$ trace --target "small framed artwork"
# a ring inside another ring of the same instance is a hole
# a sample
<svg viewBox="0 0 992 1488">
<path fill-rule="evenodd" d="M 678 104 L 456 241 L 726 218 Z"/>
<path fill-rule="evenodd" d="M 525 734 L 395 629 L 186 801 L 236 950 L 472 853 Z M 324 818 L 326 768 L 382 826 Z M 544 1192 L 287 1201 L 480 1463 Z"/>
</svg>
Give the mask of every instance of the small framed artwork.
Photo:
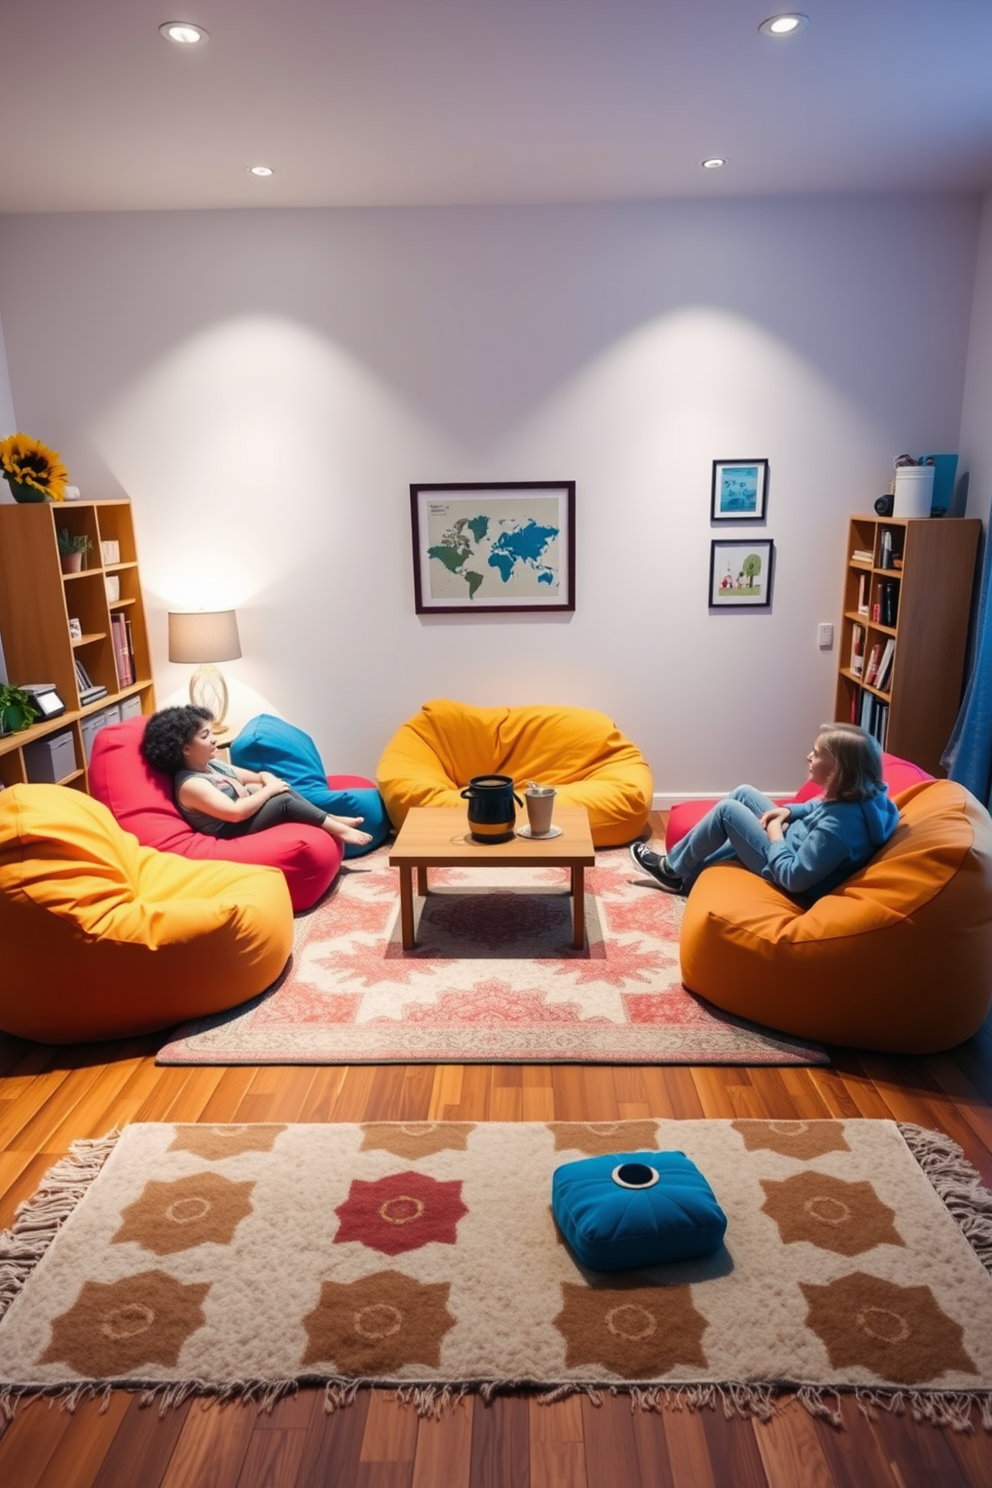
<svg viewBox="0 0 992 1488">
<path fill-rule="evenodd" d="M 518 611 L 575 611 L 575 481 L 542 482 L 414 484 L 410 486 L 416 612 L 461 614 Z"/>
<path fill-rule="evenodd" d="M 717 460 L 713 461 L 711 511 L 711 520 L 742 522 L 763 520 L 765 516 L 768 484 L 769 464 L 767 459 L 750 460 Z"/>
<path fill-rule="evenodd" d="M 711 608 L 738 607 L 769 607 L 771 600 L 771 590 L 774 561 L 774 545 L 773 540 L 715 540 L 711 542 L 709 586 L 709 604 Z"/>
</svg>

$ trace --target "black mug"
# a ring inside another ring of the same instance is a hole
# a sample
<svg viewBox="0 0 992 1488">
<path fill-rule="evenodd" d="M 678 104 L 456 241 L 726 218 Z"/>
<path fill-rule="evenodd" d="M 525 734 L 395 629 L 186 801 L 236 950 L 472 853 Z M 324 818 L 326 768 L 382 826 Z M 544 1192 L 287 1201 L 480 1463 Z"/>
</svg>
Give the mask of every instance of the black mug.
<svg viewBox="0 0 992 1488">
<path fill-rule="evenodd" d="M 495 843 L 511 840 L 514 836 L 516 815 L 513 803 L 524 805 L 514 793 L 514 783 L 511 777 L 495 774 L 471 778 L 469 786 L 459 793 L 468 800 L 468 818 L 471 837 L 480 842 Z"/>
<path fill-rule="evenodd" d="M 874 510 L 879 516 L 886 517 L 893 515 L 894 498 L 893 494 L 889 493 L 878 498 L 874 503 Z"/>
</svg>

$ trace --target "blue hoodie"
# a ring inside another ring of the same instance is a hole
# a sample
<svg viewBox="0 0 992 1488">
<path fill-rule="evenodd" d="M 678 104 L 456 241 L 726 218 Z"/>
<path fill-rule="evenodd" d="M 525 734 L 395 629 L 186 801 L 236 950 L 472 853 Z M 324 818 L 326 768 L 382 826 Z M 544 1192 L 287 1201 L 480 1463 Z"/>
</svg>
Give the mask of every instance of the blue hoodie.
<svg viewBox="0 0 992 1488">
<path fill-rule="evenodd" d="M 772 844 L 762 876 L 788 893 L 812 902 L 828 893 L 864 865 L 892 835 L 899 820 L 898 810 L 887 794 L 887 786 L 883 784 L 877 792 L 864 800 L 852 801 L 815 799 L 789 805 L 790 814 L 781 841 Z"/>
</svg>

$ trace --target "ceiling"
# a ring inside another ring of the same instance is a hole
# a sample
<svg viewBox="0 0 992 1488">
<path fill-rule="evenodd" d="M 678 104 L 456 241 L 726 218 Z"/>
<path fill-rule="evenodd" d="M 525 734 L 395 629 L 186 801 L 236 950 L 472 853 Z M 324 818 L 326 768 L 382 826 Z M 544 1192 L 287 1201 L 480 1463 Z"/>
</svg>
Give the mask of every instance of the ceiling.
<svg viewBox="0 0 992 1488">
<path fill-rule="evenodd" d="M 134 0 L 0 0 L 0 212 L 277 206 L 583 202 L 749 194 L 987 188 L 992 182 L 992 0 L 800 0 L 810 25 L 789 39 L 769 39 L 756 29 L 777 8 L 771 0 Z M 207 46 L 183 50 L 161 39 L 157 26 L 167 20 L 195 21 L 210 32 Z M 703 171 L 699 162 L 712 154 L 729 158 L 721 171 Z M 246 173 L 255 162 L 271 165 L 276 174 L 262 181 Z"/>
</svg>

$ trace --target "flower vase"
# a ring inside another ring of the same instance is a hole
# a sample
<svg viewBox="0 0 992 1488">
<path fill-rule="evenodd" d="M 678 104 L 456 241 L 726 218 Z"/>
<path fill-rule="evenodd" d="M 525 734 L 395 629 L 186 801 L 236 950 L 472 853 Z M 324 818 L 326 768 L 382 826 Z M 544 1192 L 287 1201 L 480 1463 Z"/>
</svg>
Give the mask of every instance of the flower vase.
<svg viewBox="0 0 992 1488">
<path fill-rule="evenodd" d="M 16 481 L 7 475 L 6 480 L 13 498 L 16 502 L 25 503 L 35 503 L 49 500 L 47 493 L 32 485 Z"/>
</svg>

